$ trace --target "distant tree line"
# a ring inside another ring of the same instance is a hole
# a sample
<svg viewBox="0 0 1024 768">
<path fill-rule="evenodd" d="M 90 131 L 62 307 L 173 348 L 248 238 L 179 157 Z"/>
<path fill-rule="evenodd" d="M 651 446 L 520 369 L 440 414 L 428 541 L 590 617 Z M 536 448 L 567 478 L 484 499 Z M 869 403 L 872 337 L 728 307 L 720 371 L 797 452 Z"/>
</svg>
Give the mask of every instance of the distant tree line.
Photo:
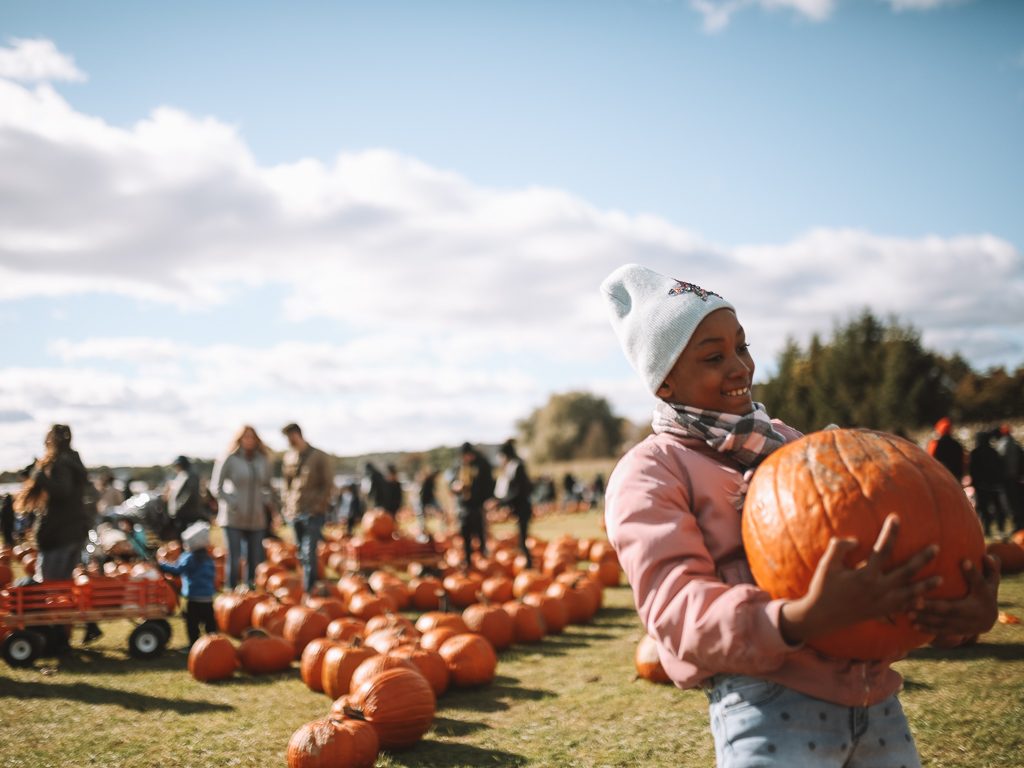
<svg viewBox="0 0 1024 768">
<path fill-rule="evenodd" d="M 905 433 L 929 425 L 945 415 L 957 422 L 989 422 L 1024 416 L 1024 365 L 1011 372 L 1000 366 L 982 373 L 974 371 L 960 355 L 945 356 L 925 348 L 917 329 L 894 318 L 882 321 L 867 309 L 846 324 L 838 324 L 827 342 L 815 333 L 805 348 L 790 339 L 779 354 L 775 376 L 755 389 L 755 398 L 765 403 L 769 413 L 803 431 L 818 429 L 832 422 L 844 426 L 861 426 Z"/>
</svg>

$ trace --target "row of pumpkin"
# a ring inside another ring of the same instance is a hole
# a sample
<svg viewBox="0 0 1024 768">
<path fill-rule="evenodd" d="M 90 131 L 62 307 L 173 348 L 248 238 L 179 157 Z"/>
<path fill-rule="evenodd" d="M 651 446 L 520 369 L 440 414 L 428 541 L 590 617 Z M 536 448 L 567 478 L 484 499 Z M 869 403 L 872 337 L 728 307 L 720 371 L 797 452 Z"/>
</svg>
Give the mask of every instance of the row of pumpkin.
<svg viewBox="0 0 1024 768">
<path fill-rule="evenodd" d="M 498 652 L 514 644 L 537 643 L 549 634 L 561 633 L 567 625 L 587 623 L 601 607 L 604 587 L 620 583 L 620 568 L 608 543 L 563 537 L 537 546 L 538 569 L 527 568 L 508 555 L 514 543 L 492 540 L 493 558 L 476 560 L 471 572 L 430 575 L 417 567 L 409 579 L 383 569 L 369 575 L 347 574 L 312 595 L 302 595 L 297 573 L 290 566 L 290 545 L 268 541 L 268 561 L 260 568 L 257 591 L 242 590 L 217 596 L 213 611 L 222 634 L 203 636 L 189 654 L 189 672 L 199 681 L 213 681 L 229 677 L 239 668 L 253 675 L 287 671 L 298 658 L 300 675 L 310 690 L 324 693 L 334 701 L 326 716 L 297 729 L 288 746 L 288 766 L 372 766 L 380 749 L 395 750 L 412 747 L 432 725 L 437 699 L 451 687 L 487 686 L 496 674 Z M 414 620 L 399 611 L 423 611 Z M 237 647 L 228 636 L 242 639 Z"/>
</svg>

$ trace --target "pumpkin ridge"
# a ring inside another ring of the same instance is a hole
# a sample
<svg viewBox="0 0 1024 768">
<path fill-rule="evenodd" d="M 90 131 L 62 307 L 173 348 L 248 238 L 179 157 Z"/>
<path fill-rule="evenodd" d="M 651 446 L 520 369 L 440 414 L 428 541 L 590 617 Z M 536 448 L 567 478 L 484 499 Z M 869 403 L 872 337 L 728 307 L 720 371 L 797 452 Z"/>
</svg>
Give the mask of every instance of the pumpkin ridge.
<svg viewBox="0 0 1024 768">
<path fill-rule="evenodd" d="M 779 507 L 779 515 L 781 522 L 781 526 L 803 565 L 807 570 L 809 574 L 813 574 L 815 569 L 805 555 L 789 527 L 789 518 L 780 504 Z M 779 489 L 779 475 L 781 474 L 776 467 L 773 473 L 773 500 L 778 505 L 780 500 Z M 817 482 L 813 479 L 813 471 L 811 474 L 813 483 L 820 499 L 822 495 L 818 489 Z M 798 471 L 799 467 L 795 466 L 792 471 L 795 475 Z M 828 522 L 831 530 L 831 521 Z"/>
<path fill-rule="evenodd" d="M 903 446 L 898 445 L 899 441 L 889 441 L 891 445 L 913 465 L 918 474 L 919 474 L 932 502 L 933 508 L 939 509 L 938 499 L 926 473 L 919 463 L 910 456 L 903 450 Z M 943 515 L 935 515 L 938 525 L 940 536 L 939 540 L 945 540 L 940 534 L 944 534 Z"/>
<path fill-rule="evenodd" d="M 830 436 L 835 454 L 843 464 L 846 474 L 856 482 L 861 496 L 871 502 L 874 501 L 861 479 L 860 474 L 856 471 L 856 467 L 848 461 L 841 445 L 838 440 L 837 430 L 830 430 L 832 434 Z M 852 430 L 850 435 L 855 443 L 859 443 L 859 439 L 861 430 Z M 868 452 L 861 445 L 861 449 L 866 455 Z M 872 509 L 874 505 L 872 502 Z"/>
</svg>

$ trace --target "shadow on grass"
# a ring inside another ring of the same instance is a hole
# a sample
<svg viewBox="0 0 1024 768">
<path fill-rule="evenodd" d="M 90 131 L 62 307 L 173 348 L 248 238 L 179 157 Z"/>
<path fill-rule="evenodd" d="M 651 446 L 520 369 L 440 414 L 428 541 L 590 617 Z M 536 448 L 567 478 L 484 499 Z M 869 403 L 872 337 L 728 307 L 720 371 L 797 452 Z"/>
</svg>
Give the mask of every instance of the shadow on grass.
<svg viewBox="0 0 1024 768">
<path fill-rule="evenodd" d="M 903 683 L 904 690 L 908 692 L 919 691 L 925 691 L 930 690 L 934 687 L 930 684 L 916 681 L 910 678 L 905 677 Z"/>
<path fill-rule="evenodd" d="M 949 649 L 941 649 L 928 646 L 914 650 L 908 655 L 908 659 L 919 660 L 953 660 L 962 661 L 976 659 L 994 659 L 1002 661 L 1024 661 L 1024 643 L 981 643 L 971 646 Z"/>
<path fill-rule="evenodd" d="M 498 675 L 491 685 L 475 689 L 457 689 L 449 691 L 442 702 L 445 707 L 488 713 L 506 711 L 512 705 L 508 702 L 525 701 L 538 701 L 556 696 L 552 691 L 522 687 L 517 678 Z"/>
<path fill-rule="evenodd" d="M 185 671 L 187 667 L 187 655 L 170 651 L 158 657 L 150 659 L 137 659 L 100 650 L 73 647 L 70 654 L 58 659 L 60 669 L 69 673 L 83 674 L 122 675 L 153 671 Z"/>
<path fill-rule="evenodd" d="M 187 715 L 229 711 L 235 710 L 233 706 L 202 701 L 167 698 L 117 689 L 110 689 L 83 682 L 65 683 L 16 682 L 10 685 L 0 685 L 0 698 L 68 700 L 97 705 L 112 705 L 136 712 L 151 712 L 155 710 L 165 710 Z"/>
<path fill-rule="evenodd" d="M 527 765 L 527 759 L 522 755 L 496 749 L 488 749 L 459 743 L 436 741 L 430 738 L 419 741 L 413 751 L 391 754 L 389 764 L 401 766 L 449 768 L 453 766 L 465 766 L 469 767 L 484 766 L 491 768 L 495 766 L 510 767 Z"/>
<path fill-rule="evenodd" d="M 468 735 L 477 731 L 491 728 L 488 724 L 472 721 L 457 720 L 445 717 L 435 717 L 433 725 L 434 732 L 439 736 L 448 737 L 460 737 Z"/>
</svg>

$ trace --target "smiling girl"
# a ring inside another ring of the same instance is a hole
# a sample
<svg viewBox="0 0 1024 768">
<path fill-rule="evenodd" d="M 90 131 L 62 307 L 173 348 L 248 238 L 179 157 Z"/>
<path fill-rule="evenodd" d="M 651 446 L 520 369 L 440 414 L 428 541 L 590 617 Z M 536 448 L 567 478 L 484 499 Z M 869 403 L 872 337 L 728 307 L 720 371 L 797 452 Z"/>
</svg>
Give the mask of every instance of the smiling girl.
<svg viewBox="0 0 1024 768">
<path fill-rule="evenodd" d="M 867 561 L 850 568 L 843 561 L 855 542 L 833 539 L 818 565 L 808 593 L 798 600 L 774 600 L 754 584 L 743 548 L 740 519 L 746 472 L 801 433 L 774 419 L 750 396 L 755 367 L 744 330 L 732 305 L 715 292 L 628 264 L 613 272 L 602 284 L 602 295 L 625 355 L 657 400 L 652 435 L 624 455 L 610 478 L 606 499 L 607 532 L 627 575 L 641 620 L 658 645 L 662 666 L 679 688 L 704 688 L 710 703 L 710 717 L 719 768 L 830 766 L 849 768 L 908 768 L 921 764 L 897 695 L 902 681 L 889 660 L 864 662 L 828 658 L 802 644 L 813 637 L 895 612 L 912 612 L 919 629 L 938 635 L 974 634 L 989 629 L 995 621 L 998 569 L 987 559 L 985 576 L 964 567 L 970 594 L 958 601 L 927 601 L 924 596 L 938 581 L 916 577 L 937 552 L 930 546 L 901 563 L 889 562 L 899 525 L 896 516 L 889 516 Z"/>
</svg>

